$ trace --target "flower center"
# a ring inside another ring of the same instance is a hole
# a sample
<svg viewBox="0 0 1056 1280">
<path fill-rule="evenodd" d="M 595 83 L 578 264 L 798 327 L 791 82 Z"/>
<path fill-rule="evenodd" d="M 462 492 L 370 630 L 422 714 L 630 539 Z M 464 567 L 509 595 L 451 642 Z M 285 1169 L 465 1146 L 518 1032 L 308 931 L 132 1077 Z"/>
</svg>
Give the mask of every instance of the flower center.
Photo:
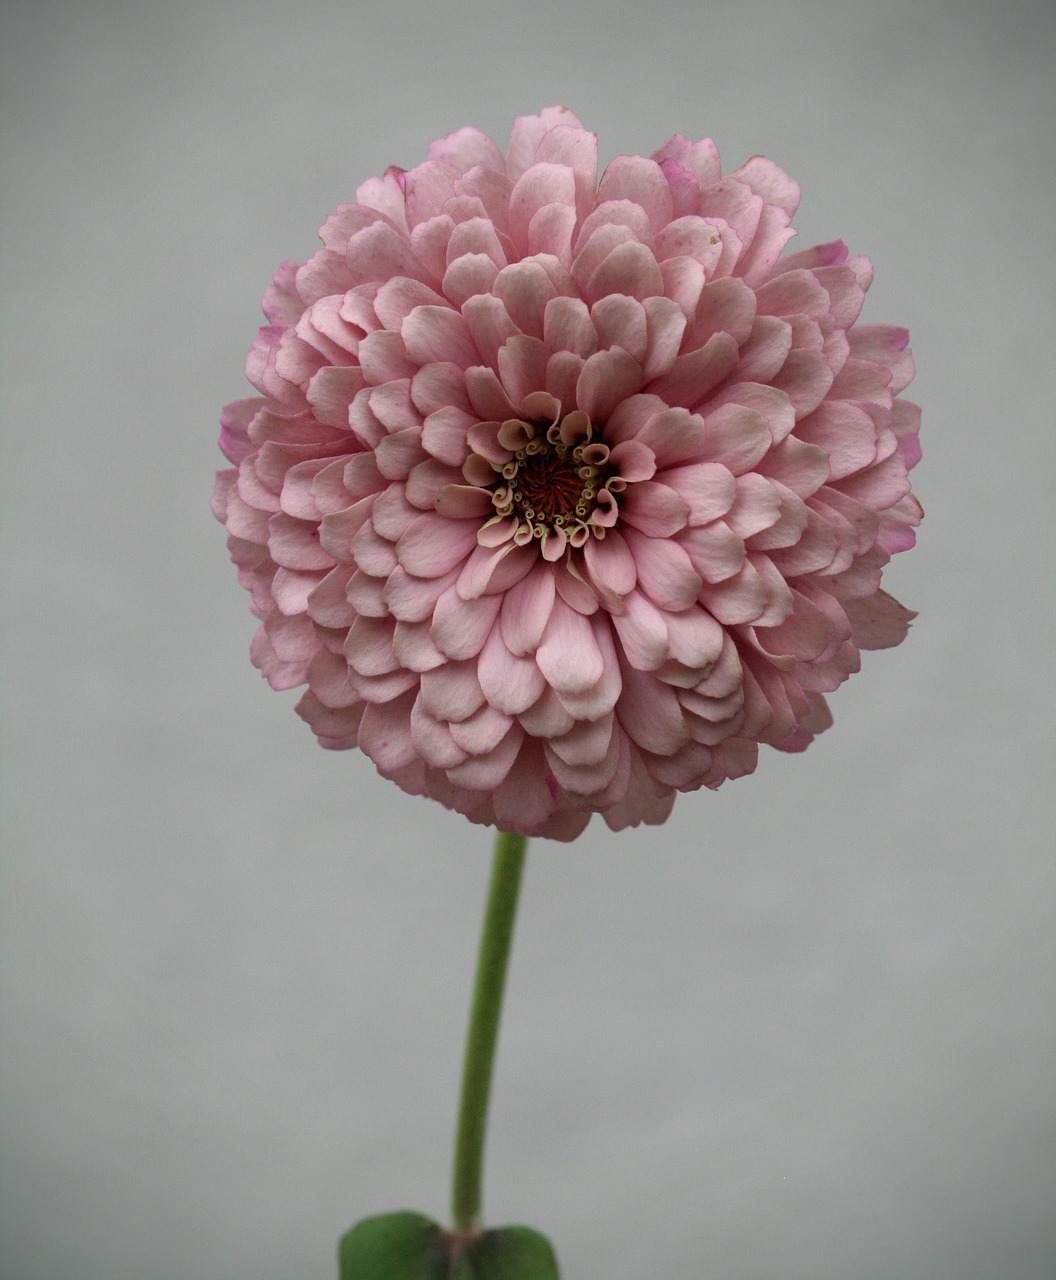
<svg viewBox="0 0 1056 1280">
<path fill-rule="evenodd" d="M 593 429 L 587 414 L 577 410 L 549 426 L 515 419 L 506 420 L 498 431 L 497 443 L 509 456 L 505 462 L 490 464 L 498 473 L 492 486 L 493 521 L 513 525 L 512 539 L 522 546 L 539 538 L 546 559 L 557 559 L 567 546 L 581 547 L 590 535 L 604 537 L 605 528 L 616 520 L 616 507 L 609 483 L 621 484 L 609 471 L 609 446 L 593 438 Z"/>
<path fill-rule="evenodd" d="M 503 475 L 510 471 L 507 482 L 511 511 L 517 511 L 526 521 L 559 526 L 586 520 L 592 512 L 600 478 L 601 467 L 586 460 L 584 446 L 569 447 L 561 443 L 553 445 L 537 438 L 529 441 L 526 447 L 517 451 L 514 460 L 504 468 Z"/>
</svg>

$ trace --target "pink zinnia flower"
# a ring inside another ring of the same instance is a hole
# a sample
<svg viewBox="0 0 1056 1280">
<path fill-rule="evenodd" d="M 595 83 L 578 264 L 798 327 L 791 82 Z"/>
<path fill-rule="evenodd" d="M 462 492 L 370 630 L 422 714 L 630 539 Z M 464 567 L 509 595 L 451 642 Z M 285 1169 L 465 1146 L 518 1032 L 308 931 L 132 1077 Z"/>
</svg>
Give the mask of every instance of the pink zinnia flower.
<svg viewBox="0 0 1056 1280">
<path fill-rule="evenodd" d="M 782 257 L 800 190 L 775 164 L 756 156 L 724 179 L 714 143 L 675 136 L 650 157 L 619 156 L 597 180 L 597 141 L 568 110 L 553 108 L 514 122 L 507 154 L 471 127 L 431 144 L 426 163 L 370 180 L 321 227 L 322 249 L 306 263 L 283 262 L 263 301 L 266 320 L 248 358 L 247 376 L 262 395 L 226 407 L 219 444 L 234 468 L 218 473 L 214 507 L 260 624 L 251 656 L 274 688 L 309 685 L 296 708 L 327 748 L 361 747 L 384 776 L 484 823 L 530 835 L 571 840 L 598 811 L 613 829 L 666 818 L 676 794 L 752 771 L 760 742 L 795 752 L 832 722 L 824 696 L 860 667 L 860 650 L 898 644 L 913 615 L 879 588 L 889 556 L 911 546 L 921 513 L 906 476 L 918 459 L 919 409 L 897 397 L 913 376 L 905 329 L 856 323 L 872 271 L 838 241 Z"/>
</svg>

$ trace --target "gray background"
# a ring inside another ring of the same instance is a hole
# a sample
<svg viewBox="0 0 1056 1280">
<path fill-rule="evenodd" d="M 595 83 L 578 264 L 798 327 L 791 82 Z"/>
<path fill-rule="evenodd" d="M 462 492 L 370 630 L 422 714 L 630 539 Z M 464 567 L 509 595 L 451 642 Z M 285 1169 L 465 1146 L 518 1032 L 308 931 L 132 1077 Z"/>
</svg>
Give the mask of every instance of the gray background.
<svg viewBox="0 0 1056 1280">
<path fill-rule="evenodd" d="M 253 623 L 207 506 L 220 405 L 250 392 L 240 370 L 278 260 L 313 253 L 317 225 L 365 176 L 422 159 L 428 140 L 470 122 L 503 141 L 513 116 L 563 101 L 601 134 L 602 155 L 649 151 L 675 131 L 715 137 L 728 167 L 765 152 L 803 183 L 799 247 L 839 235 L 878 267 L 864 318 L 910 326 L 926 452 L 914 483 L 928 513 L 918 549 L 896 560 L 884 584 L 922 614 L 902 649 L 872 655 L 833 701 L 837 725 L 800 758 L 767 751 L 755 777 L 680 800 L 668 825 L 614 836 L 597 823 L 572 847 L 536 843 L 531 853 L 506 1010 L 489 1145 L 487 1221 L 527 1221 L 552 1235 L 569 1280 L 1050 1280 L 1056 1273 L 1052 779 L 1053 108 L 1053 18 L 1041 3 L 649 3 L 603 0 L 472 3 L 24 3 L 3 6 L 5 776 L 8 843 L 3 872 L 3 1280 L 279 1280 L 334 1276 L 333 1243 L 353 1218 L 404 1205 L 445 1216 L 452 1116 L 489 843 L 487 832 L 379 780 L 363 756 L 326 753 L 247 662 Z"/>
</svg>

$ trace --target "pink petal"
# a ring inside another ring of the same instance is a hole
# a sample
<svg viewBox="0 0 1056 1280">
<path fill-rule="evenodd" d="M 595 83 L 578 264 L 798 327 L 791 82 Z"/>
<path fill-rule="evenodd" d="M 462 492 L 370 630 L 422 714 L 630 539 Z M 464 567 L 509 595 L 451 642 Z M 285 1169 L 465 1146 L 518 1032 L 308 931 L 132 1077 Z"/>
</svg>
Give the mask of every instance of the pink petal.
<svg viewBox="0 0 1056 1280">
<path fill-rule="evenodd" d="M 370 409 L 375 417 L 389 433 L 397 433 L 410 429 L 419 429 L 421 425 L 421 417 L 410 399 L 410 379 L 400 378 L 372 388 L 368 392 Z"/>
<path fill-rule="evenodd" d="M 756 635 L 761 646 L 769 653 L 792 656 L 800 662 L 809 662 L 830 651 L 838 639 L 826 614 L 800 592 L 793 589 L 794 610 L 780 625 L 769 627 L 756 626 Z"/>
<path fill-rule="evenodd" d="M 393 631 L 392 645 L 393 651 L 401 666 L 419 673 L 434 669 L 443 665 L 447 660 L 430 639 L 430 622 L 411 623 L 398 620 Z"/>
<path fill-rule="evenodd" d="M 810 315 L 823 315 L 829 311 L 829 295 L 817 278 L 816 273 L 805 269 L 784 271 L 760 287 L 756 292 L 759 314 L 785 317 L 799 313 Z"/>
<path fill-rule="evenodd" d="M 620 441 L 610 452 L 608 465 L 616 476 L 630 483 L 651 479 L 656 473 L 657 463 L 654 451 L 638 439 Z"/>
<path fill-rule="evenodd" d="M 475 660 L 462 662 L 449 662 L 438 668 L 422 673 L 420 683 L 423 705 L 430 715 L 440 721 L 459 722 L 473 714 L 484 703 L 484 694 L 477 679 Z"/>
<path fill-rule="evenodd" d="M 403 621 L 418 622 L 431 618 L 438 597 L 453 584 L 458 575 L 457 568 L 445 575 L 438 577 L 419 578 L 409 574 L 398 564 L 384 581 L 384 603 L 393 616 Z"/>
<path fill-rule="evenodd" d="M 441 516 L 457 519 L 469 517 L 482 517 L 493 512 L 493 506 L 490 493 L 486 490 L 473 486 L 458 484 L 445 484 L 436 496 L 435 509 Z"/>
<path fill-rule="evenodd" d="M 615 723 L 615 715 L 611 712 L 595 721 L 579 721 L 565 734 L 550 739 L 549 746 L 556 755 L 567 764 L 574 766 L 595 764 L 604 759 L 610 749 Z"/>
<path fill-rule="evenodd" d="M 621 498 L 619 507 L 621 518 L 647 536 L 659 538 L 669 537 L 686 526 L 690 509 L 683 498 L 667 485 L 654 481 L 643 481 L 630 485 Z"/>
<path fill-rule="evenodd" d="M 604 595 L 610 599 L 625 596 L 633 589 L 637 578 L 635 559 L 626 541 L 616 528 L 608 531 L 604 540 L 593 537 L 588 539 L 583 548 L 584 563 L 590 578 Z"/>
<path fill-rule="evenodd" d="M 576 253 L 571 269 L 573 276 L 584 292 L 588 283 L 605 259 L 619 246 L 639 243 L 633 230 L 629 227 L 605 220 L 585 238 L 584 233 L 592 219 L 588 219 L 577 242 Z"/>
<path fill-rule="evenodd" d="M 741 347 L 737 369 L 737 381 L 768 384 L 784 364 L 792 345 L 792 329 L 787 322 L 776 317 L 757 315 L 750 337 Z"/>
<path fill-rule="evenodd" d="M 476 656 L 481 650 L 497 617 L 501 601 L 499 596 L 483 596 L 467 601 L 458 594 L 455 587 L 450 587 L 439 598 L 434 612 L 430 635 L 439 650 L 454 660 L 465 660 Z"/>
<path fill-rule="evenodd" d="M 349 408 L 357 393 L 365 387 L 366 383 L 361 370 L 354 366 L 337 367 L 324 366 L 310 380 L 307 391 L 307 397 L 314 414 L 320 421 L 339 427 L 347 427 L 349 423 Z"/>
<path fill-rule="evenodd" d="M 765 419 L 758 412 L 735 403 L 727 403 L 704 418 L 704 443 L 700 454 L 701 460 L 712 460 L 720 463 L 735 475 L 739 475 L 757 466 L 771 448 L 772 438 Z"/>
<path fill-rule="evenodd" d="M 539 162 L 532 165 L 516 180 L 510 198 L 510 234 L 516 245 L 527 251 L 529 225 L 534 214 L 546 205 L 561 204 L 575 208 L 575 176 L 572 170 L 564 165 L 545 162 Z"/>
<path fill-rule="evenodd" d="M 309 305 L 325 296 L 342 294 L 359 282 L 345 254 L 325 248 L 320 250 L 295 272 L 295 289 L 302 300 Z"/>
<path fill-rule="evenodd" d="M 599 610 L 590 620 L 596 645 L 602 659 L 602 675 L 594 686 L 580 691 L 559 691 L 557 695 L 559 702 L 574 719 L 597 720 L 613 709 L 620 695 L 622 684 L 619 663 L 609 621 Z"/>
<path fill-rule="evenodd" d="M 297 520 L 284 514 L 280 513 L 271 517 L 268 524 L 268 549 L 276 564 L 290 569 L 303 571 L 328 570 L 334 567 L 334 559 L 319 543 L 319 527 L 313 522 Z"/>
<path fill-rule="evenodd" d="M 641 670 L 655 670 L 669 658 L 668 635 L 663 615 L 641 592 L 636 590 L 625 596 L 623 612 L 612 615 L 612 624 L 618 636 L 624 655 L 633 666 Z"/>
<path fill-rule="evenodd" d="M 549 786 L 542 751 L 539 744 L 527 739 L 522 743 L 519 755 L 505 778 L 492 793 L 496 825 L 500 830 L 558 838 L 572 838 L 574 836 L 560 837 L 551 829 L 556 803 Z M 588 815 L 583 815 L 585 827 Z"/>
<path fill-rule="evenodd" d="M 445 204 L 454 195 L 454 182 L 460 176 L 458 170 L 440 161 L 430 159 L 407 171 L 402 178 L 406 201 L 406 215 L 409 228 L 414 228 L 439 214 Z"/>
<path fill-rule="evenodd" d="M 698 462 L 664 470 L 660 478 L 662 482 L 681 496 L 689 508 L 688 525 L 693 527 L 705 524 L 724 515 L 732 506 L 736 492 L 736 482 L 730 470 L 722 464 L 713 462 Z"/>
<path fill-rule="evenodd" d="M 756 316 L 756 293 L 742 280 L 729 277 L 723 279 L 713 280 L 702 288 L 688 332 L 686 345 L 702 346 L 713 334 L 723 332 L 732 336 L 739 346 L 749 338 Z"/>
<path fill-rule="evenodd" d="M 701 186 L 707 186 L 718 181 L 721 175 L 719 153 L 711 138 L 693 142 L 680 134 L 676 134 L 653 153 L 653 159 L 659 161 L 672 158 L 697 178 Z"/>
<path fill-rule="evenodd" d="M 781 504 L 779 494 L 773 484 L 764 477 L 756 473 L 750 473 L 739 476 L 736 482 L 736 500 L 725 515 L 725 522 L 741 539 L 746 539 L 772 526 L 779 519 Z"/>
<path fill-rule="evenodd" d="M 417 365 L 408 357 L 402 338 L 398 333 L 378 329 L 363 339 L 359 348 L 359 360 L 363 376 L 368 384 L 376 388 L 390 381 L 411 378 L 417 370 Z"/>
<path fill-rule="evenodd" d="M 713 223 L 698 216 L 692 215 L 677 218 L 666 226 L 656 239 L 656 256 L 658 261 L 688 256 L 699 263 L 707 275 L 711 273 L 721 252 L 721 240 Z"/>
<path fill-rule="evenodd" d="M 753 621 L 761 615 L 767 604 L 767 592 L 765 583 L 751 562 L 746 560 L 739 571 L 734 575 L 718 583 L 704 583 L 701 592 L 701 601 L 718 621 L 729 626 Z"/>
<path fill-rule="evenodd" d="M 379 470 L 389 480 L 404 480 L 415 466 L 424 459 L 425 455 L 421 445 L 421 430 L 416 425 L 387 436 L 380 442 L 375 451 L 375 458 Z"/>
<path fill-rule="evenodd" d="M 428 154 L 430 159 L 440 161 L 463 173 L 479 164 L 505 173 L 505 161 L 499 148 L 479 130 L 471 127 L 464 127 L 429 145 Z"/>
<path fill-rule="evenodd" d="M 352 571 L 350 566 L 338 565 L 320 581 L 310 594 L 307 601 L 307 610 L 312 619 L 324 627 L 340 628 L 350 626 L 356 614 L 347 601 L 346 587 Z"/>
<path fill-rule="evenodd" d="M 648 384 L 647 391 L 660 397 L 669 405 L 694 409 L 701 404 L 707 395 L 738 363 L 738 348 L 735 339 L 726 333 L 716 333 L 701 347 L 679 356 L 669 371 Z"/>
<path fill-rule="evenodd" d="M 537 115 L 516 118 L 511 129 L 506 164 L 509 177 L 515 181 L 535 159 L 537 150 L 543 138 L 551 129 L 564 125 L 581 128 L 581 123 L 575 115 L 566 108 L 559 106 L 545 109 Z"/>
<path fill-rule="evenodd" d="M 902 642 L 908 633 L 909 624 L 917 616 L 916 612 L 907 609 L 881 589 L 876 594 L 863 599 L 844 602 L 844 609 L 853 629 L 854 643 L 861 649 L 878 649 L 892 647 Z"/>
<path fill-rule="evenodd" d="M 530 254 L 540 256 L 547 255 L 553 257 L 564 267 L 570 266 L 572 259 L 571 241 L 574 233 L 576 216 L 574 208 L 565 204 L 549 204 L 536 211 L 528 225 L 527 249 Z"/>
<path fill-rule="evenodd" d="M 743 182 L 770 204 L 778 206 L 791 217 L 796 212 L 800 198 L 800 186 L 775 164 L 762 156 L 758 155 L 750 159 L 730 176 Z"/>
<path fill-rule="evenodd" d="M 339 289 L 327 289 L 327 292 L 344 292 L 353 285 L 376 281 L 385 282 L 399 275 L 419 280 L 434 288 L 438 282 L 425 270 L 405 240 L 386 222 L 376 222 L 353 235 L 347 247 L 347 262 L 351 278 Z"/>
<path fill-rule="evenodd" d="M 477 347 L 462 316 L 448 307 L 432 306 L 419 306 L 414 309 L 403 322 L 400 332 L 409 358 L 419 366 L 443 362 L 463 368 L 479 362 Z"/>
<path fill-rule="evenodd" d="M 436 719 L 426 710 L 423 696 L 420 692 L 412 708 L 410 719 L 410 731 L 415 747 L 426 763 L 433 768 L 449 768 L 466 761 L 469 753 L 455 742 L 449 724 Z"/>
<path fill-rule="evenodd" d="M 575 203 L 578 216 L 581 220 L 588 214 L 594 200 L 597 181 L 598 136 L 572 123 L 551 128 L 541 139 L 536 152 L 536 160 L 542 162 L 554 162 L 568 167 L 573 171 L 575 182 Z"/>
<path fill-rule="evenodd" d="M 716 520 L 706 526 L 688 529 L 679 536 L 679 543 L 688 555 L 693 566 L 705 581 L 715 583 L 728 579 L 739 571 L 745 561 L 745 548 L 742 540 L 722 520 Z"/>
<path fill-rule="evenodd" d="M 478 660 L 478 676 L 482 690 L 492 706 L 507 714 L 519 715 L 534 704 L 548 685 L 534 658 L 514 655 L 507 647 L 500 626 L 492 628 Z"/>
<path fill-rule="evenodd" d="M 660 265 L 666 298 L 678 306 L 687 321 L 693 318 L 707 279 L 706 270 L 697 259 L 684 255 L 664 260 Z"/>
<path fill-rule="evenodd" d="M 818 282 L 824 287 L 829 297 L 829 312 L 841 328 L 850 328 L 858 318 L 864 302 L 865 287 L 860 283 L 853 268 L 849 264 L 845 266 L 836 265 L 816 268 L 813 273 Z"/>
<path fill-rule="evenodd" d="M 883 364 L 892 371 L 891 392 L 896 395 L 907 386 L 914 376 L 913 360 L 908 347 L 909 337 L 908 330 L 894 326 L 856 324 L 848 333 L 851 354 L 858 358 Z"/>
<path fill-rule="evenodd" d="M 809 414 L 820 405 L 833 384 L 833 375 L 827 360 L 821 350 L 791 350 L 782 368 L 773 379 L 773 386 L 787 395 L 798 417 Z"/>
<path fill-rule="evenodd" d="M 579 298 L 556 297 L 547 303 L 544 313 L 543 338 L 553 352 L 569 351 L 583 357 L 590 357 L 598 348 L 598 336 L 585 303 Z"/>
<path fill-rule="evenodd" d="M 845 361 L 831 387 L 831 395 L 833 399 L 865 400 L 886 406 L 890 404 L 891 394 L 891 371 L 880 364 L 851 357 Z"/>
<path fill-rule="evenodd" d="M 757 470 L 772 479 L 780 482 L 802 497 L 808 497 L 827 481 L 829 467 L 828 458 L 824 451 L 793 436 L 789 436 L 773 447 L 757 465 Z M 841 487 L 849 482 L 841 482 Z"/>
<path fill-rule="evenodd" d="M 406 231 L 405 203 L 402 186 L 398 180 L 403 171 L 391 167 L 382 177 L 373 177 L 360 184 L 356 192 L 356 199 L 359 204 L 378 211 L 401 231 Z"/>
<path fill-rule="evenodd" d="M 625 199 L 633 201 L 645 210 L 654 234 L 659 234 L 671 219 L 673 210 L 670 191 L 667 180 L 656 161 L 639 156 L 619 156 L 607 166 L 598 187 L 597 202 Z"/>
<path fill-rule="evenodd" d="M 494 750 L 507 734 L 512 724 L 512 717 L 486 704 L 465 720 L 450 725 L 452 739 L 465 751 L 474 756 L 486 754 Z"/>
<path fill-rule="evenodd" d="M 686 325 L 686 317 L 677 303 L 666 297 L 651 297 L 642 304 L 646 315 L 647 333 L 647 351 L 643 364 L 643 380 L 652 380 L 667 372 L 677 358 Z"/>
<path fill-rule="evenodd" d="M 452 232 L 447 251 L 447 264 L 449 268 L 458 260 L 467 255 L 482 255 L 491 259 L 497 269 L 501 269 L 507 265 L 507 255 L 494 224 L 489 218 L 475 218 L 458 224 Z"/>
<path fill-rule="evenodd" d="M 581 272 L 582 279 L 586 279 L 616 244 L 636 240 L 651 248 L 654 238 L 648 217 L 640 205 L 629 200 L 600 201 L 583 222 L 576 239 L 574 248 L 577 259 L 598 231 L 604 232 L 577 269 Z M 614 235 L 609 228 L 620 228 Z"/>
<path fill-rule="evenodd" d="M 543 746 L 547 764 L 559 786 L 565 791 L 577 795 L 593 797 L 608 787 L 616 775 L 620 760 L 622 735 L 618 730 L 610 735 L 606 752 L 599 760 L 581 764 L 568 764 L 548 740 Z"/>
<path fill-rule="evenodd" d="M 757 287 L 768 279 L 784 247 L 795 234 L 789 223 L 789 216 L 785 211 L 769 204 L 763 210 L 754 236 L 750 244 L 737 263 L 736 274 L 744 278 L 752 287 Z"/>
<path fill-rule="evenodd" d="M 463 763 L 447 770 L 447 776 L 454 785 L 474 790 L 491 791 L 497 788 L 510 771 L 524 738 L 523 730 L 516 724 L 512 724 L 510 729 L 495 748 L 481 756 L 472 756 Z"/>
<path fill-rule="evenodd" d="M 535 568 L 508 591 L 503 598 L 500 619 L 503 640 L 513 655 L 522 656 L 533 653 L 538 646 L 554 606 L 555 590 L 553 572 L 544 565 L 538 563 Z M 596 539 L 589 539 L 587 546 L 593 543 L 601 545 Z"/>
<path fill-rule="evenodd" d="M 383 773 L 392 772 L 411 764 L 416 757 L 416 751 L 410 732 L 410 714 L 417 692 L 412 689 L 390 702 L 367 705 L 359 726 L 358 745 Z"/>
<path fill-rule="evenodd" d="M 876 431 L 872 418 L 860 407 L 850 402 L 829 400 L 823 403 L 811 414 L 799 423 L 796 433 L 799 438 L 824 450 L 828 455 L 831 480 L 841 479 L 872 464 L 876 456 Z"/>
<path fill-rule="evenodd" d="M 410 394 L 413 405 L 424 416 L 452 409 L 467 413 L 471 407 L 466 391 L 464 371 L 456 365 L 448 363 L 426 364 L 414 374 L 411 383 Z"/>
<path fill-rule="evenodd" d="M 577 403 L 595 423 L 604 423 L 619 403 L 637 391 L 641 384 L 641 367 L 626 351 L 617 347 L 610 350 L 597 352 L 586 360 L 577 382 Z"/>
<path fill-rule="evenodd" d="M 519 714 L 519 721 L 526 732 L 538 738 L 549 739 L 565 734 L 577 723 L 574 718 L 565 708 L 555 692 L 544 680 L 544 692 L 527 708 Z"/>
<path fill-rule="evenodd" d="M 672 755 L 689 741 L 689 732 L 682 709 L 674 691 L 655 677 L 626 663 L 623 667 L 623 692 L 617 707 L 619 722 L 632 740 L 643 749 L 661 755 Z"/>
<path fill-rule="evenodd" d="M 905 466 L 900 456 L 895 454 L 883 462 L 838 482 L 839 490 L 874 511 L 881 511 L 894 505 L 909 493 L 909 482 L 905 472 Z"/>
<path fill-rule="evenodd" d="M 579 565 L 568 559 L 554 562 L 551 570 L 554 575 L 556 591 L 564 603 L 583 616 L 590 616 L 599 609 L 598 592 L 584 580 Z M 546 542 L 544 537 L 544 555 Z"/>
<path fill-rule="evenodd" d="M 432 513 L 424 513 L 416 518 L 401 537 L 396 546 L 396 555 L 406 572 L 419 577 L 437 577 L 447 573 L 462 563 L 476 545 L 476 523 L 472 520 L 453 521 Z"/>
<path fill-rule="evenodd" d="M 603 674 L 603 657 L 595 641 L 593 629 L 588 619 L 567 606 L 563 601 L 556 599 L 536 654 L 536 661 L 542 674 L 557 692 L 581 693 L 596 684 Z"/>
<path fill-rule="evenodd" d="M 498 369 L 498 353 L 505 342 L 519 332 L 501 300 L 491 295 L 481 295 L 470 299 L 463 305 L 462 313 L 483 361 L 493 369 Z"/>
<path fill-rule="evenodd" d="M 770 386 L 766 386 L 759 383 L 737 381 L 717 392 L 708 405 L 715 409 L 732 402 L 753 410 L 762 415 L 775 442 L 780 441 L 792 431 L 796 424 L 796 416 L 790 400 L 784 393 Z"/>
<path fill-rule="evenodd" d="M 556 290 L 551 279 L 537 262 L 523 261 L 504 268 L 496 277 L 493 287 L 494 295 L 501 300 L 514 323 L 521 332 L 536 338 L 542 338 L 544 329 L 544 315 L 548 303 L 556 297 Z"/>
<path fill-rule="evenodd" d="M 613 294 L 602 298 L 591 308 L 591 319 L 603 348 L 620 347 L 640 363 L 646 354 L 648 346 L 648 339 L 646 313 L 643 305 L 634 298 L 621 294 Z"/>
<path fill-rule="evenodd" d="M 398 276 L 380 285 L 374 299 L 373 308 L 384 329 L 399 330 L 403 321 L 416 307 L 426 305 L 445 305 L 443 297 L 427 284 L 404 276 Z"/>
<path fill-rule="evenodd" d="M 654 603 L 663 609 L 676 612 L 689 608 L 696 600 L 703 583 L 685 550 L 675 540 L 646 537 L 631 528 L 624 535 L 635 562 L 638 585 Z"/>
<path fill-rule="evenodd" d="M 503 593 L 522 579 L 538 561 L 538 553 L 534 545 L 518 546 L 507 537 L 499 546 L 492 547 L 482 543 L 475 548 L 467 559 L 456 584 L 458 592 L 463 599 L 469 600 L 485 594 L 494 596 Z"/>
<path fill-rule="evenodd" d="M 837 240 L 798 251 L 783 258 L 773 272 L 774 276 L 790 271 L 804 268 L 809 269 L 816 267 L 843 263 L 847 258 L 847 247 L 842 241 Z"/>
<path fill-rule="evenodd" d="M 664 294 L 664 279 L 652 251 L 638 242 L 632 241 L 615 246 L 588 279 L 585 291 L 588 302 L 593 303 L 607 294 L 616 293 L 626 294 L 641 300 Z"/>
<path fill-rule="evenodd" d="M 373 618 L 359 615 L 347 633 L 344 648 L 344 652 L 349 666 L 359 674 L 369 676 L 383 675 L 398 670 L 400 665 L 392 649 L 392 639 L 394 624 L 392 618 Z"/>
<path fill-rule="evenodd" d="M 309 684 L 312 691 L 324 705 L 331 709 L 355 706 L 360 700 L 350 682 L 347 662 L 342 655 L 337 655 L 324 648 L 318 651 L 308 667 Z"/>
<path fill-rule="evenodd" d="M 545 344 L 539 339 L 518 334 L 508 339 L 499 350 L 497 360 L 499 377 L 511 403 L 517 407 L 528 395 L 544 389 L 549 352 Z"/>
<path fill-rule="evenodd" d="M 460 307 L 472 296 L 490 293 L 495 279 L 498 273 L 498 268 L 490 257 L 483 254 L 466 254 L 457 258 L 447 267 L 443 277 L 442 289 L 444 296 Z"/>
<path fill-rule="evenodd" d="M 668 631 L 671 658 L 698 673 L 709 667 L 718 660 L 724 645 L 724 631 L 720 624 L 702 607 L 695 605 L 684 611 L 668 615 L 665 620 Z"/>
<path fill-rule="evenodd" d="M 655 460 L 657 468 L 662 471 L 675 465 L 699 458 L 704 448 L 705 434 L 705 423 L 700 417 L 683 408 L 673 408 L 662 411 L 650 418 L 637 437 L 637 443 L 648 448 Z"/>
</svg>

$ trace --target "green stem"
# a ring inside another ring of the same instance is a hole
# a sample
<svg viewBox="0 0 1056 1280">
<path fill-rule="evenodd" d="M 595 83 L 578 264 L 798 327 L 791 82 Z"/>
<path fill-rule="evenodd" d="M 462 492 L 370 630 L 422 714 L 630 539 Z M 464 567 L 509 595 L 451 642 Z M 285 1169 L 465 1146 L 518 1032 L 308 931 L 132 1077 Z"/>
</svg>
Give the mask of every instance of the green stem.
<svg viewBox="0 0 1056 1280">
<path fill-rule="evenodd" d="M 484 1145 L 488 1105 L 505 978 L 527 845 L 526 837 L 497 831 L 465 1051 L 453 1173 L 452 1214 L 454 1230 L 471 1233 L 479 1225 Z"/>
</svg>

